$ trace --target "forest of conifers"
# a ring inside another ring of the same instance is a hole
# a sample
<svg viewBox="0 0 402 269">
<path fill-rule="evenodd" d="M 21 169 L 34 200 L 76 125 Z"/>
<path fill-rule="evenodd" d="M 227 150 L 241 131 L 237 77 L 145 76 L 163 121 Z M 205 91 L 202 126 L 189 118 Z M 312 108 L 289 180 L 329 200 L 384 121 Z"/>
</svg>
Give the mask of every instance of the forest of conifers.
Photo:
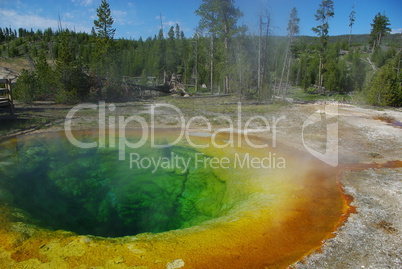
<svg viewBox="0 0 402 269">
<path fill-rule="evenodd" d="M 191 37 L 186 37 L 178 25 L 170 28 L 166 35 L 162 29 L 155 36 L 136 40 L 114 39 L 113 19 L 107 2 L 103 1 L 97 11 L 99 19 L 95 21 L 92 33 L 79 33 L 66 29 L 27 30 L 23 29 L 0 28 L 0 58 L 13 58 L 24 57 L 31 61 L 33 68 L 21 72 L 15 88 L 15 97 L 25 102 L 47 99 L 62 103 L 73 103 L 98 99 L 114 101 L 127 98 L 121 84 L 128 77 L 136 77 L 139 84 L 147 85 L 151 77 L 161 85 L 165 76 L 180 75 L 182 83 L 188 85 L 191 92 L 209 91 L 214 94 L 235 94 L 268 101 L 274 96 L 286 96 L 293 87 L 298 87 L 309 93 L 322 94 L 341 93 L 361 96 L 360 100 L 373 105 L 402 106 L 402 77 L 400 73 L 402 42 L 402 34 L 390 34 L 389 21 L 385 14 L 378 13 L 373 19 L 371 33 L 366 35 L 330 36 L 330 21 L 318 19 L 319 10 L 330 15 L 332 1 L 326 0 L 319 7 L 315 16 L 317 22 L 316 37 L 298 36 L 298 25 L 297 8 L 293 9 L 289 17 L 288 36 L 272 36 L 269 12 L 259 18 L 260 30 L 256 33 L 250 33 L 245 26 L 238 25 L 238 20 L 242 15 L 241 11 L 233 6 L 233 0 L 219 0 L 232 7 L 218 9 L 210 5 L 213 0 L 204 0 L 199 9 L 195 11 L 200 18 L 199 27 Z M 102 21 L 104 13 L 109 20 Z M 351 27 L 354 21 L 351 15 Z"/>
</svg>

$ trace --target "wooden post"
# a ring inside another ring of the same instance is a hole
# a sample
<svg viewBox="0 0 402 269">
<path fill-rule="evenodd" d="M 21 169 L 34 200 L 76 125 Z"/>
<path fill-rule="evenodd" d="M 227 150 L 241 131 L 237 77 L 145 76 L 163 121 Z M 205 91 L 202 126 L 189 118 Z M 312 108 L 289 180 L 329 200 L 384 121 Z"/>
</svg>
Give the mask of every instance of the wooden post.
<svg viewBox="0 0 402 269">
<path fill-rule="evenodd" d="M 199 40 L 199 36 L 197 32 L 196 35 L 196 44 L 195 55 L 196 53 L 195 58 L 195 92 L 198 92 L 198 50 Z"/>
<path fill-rule="evenodd" d="M 10 79 L 8 79 L 8 85 L 7 83 L 8 89 L 8 97 L 10 105 L 11 115 L 14 115 L 14 107 L 12 93 L 12 87 L 13 87 L 12 83 Z"/>
<path fill-rule="evenodd" d="M 10 79 L 0 79 L 0 82 L 1 84 L 5 84 L 5 88 L 1 88 L 0 90 L 0 94 L 2 94 L 2 97 L 0 97 L 0 107 L 9 107 L 10 109 L 11 115 L 14 115 L 14 108 L 12 94 L 12 84 Z"/>
</svg>

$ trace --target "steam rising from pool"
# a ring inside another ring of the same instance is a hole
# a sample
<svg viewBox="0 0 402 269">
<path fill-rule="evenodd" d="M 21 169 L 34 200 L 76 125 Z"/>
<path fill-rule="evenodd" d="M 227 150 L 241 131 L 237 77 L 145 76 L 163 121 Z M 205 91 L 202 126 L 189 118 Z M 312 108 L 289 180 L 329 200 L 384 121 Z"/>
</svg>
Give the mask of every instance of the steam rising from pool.
<svg viewBox="0 0 402 269">
<path fill-rule="evenodd" d="M 145 145 L 137 149 L 127 149 L 125 161 L 119 161 L 118 151 L 111 147 L 83 149 L 74 146 L 59 132 L 17 137 L 1 143 L 0 168 L 0 250 L 1 255 L 9 257 L 4 265 L 0 259 L 0 266 L 23 262 L 34 268 L 40 263 L 52 263 L 53 267 L 96 266 L 109 263 L 123 263 L 128 266 L 147 266 L 151 268 L 157 264 L 167 265 L 178 259 L 182 260 L 188 268 L 250 268 L 285 267 L 319 247 L 345 219 L 350 210 L 347 198 L 343 193 L 337 177 L 340 171 L 316 161 L 297 151 L 281 146 L 277 148 L 254 148 L 244 143 L 240 146 L 222 148 L 212 147 L 197 149 L 184 142 L 171 147 L 155 149 Z M 93 141 L 98 132 L 78 131 L 74 134 L 82 141 Z M 175 131 L 157 130 L 159 142 L 176 138 Z M 194 133 L 191 139 L 199 145 L 204 145 L 211 137 Z M 226 134 L 222 133 L 215 137 L 224 145 L 228 138 Z M 250 138 L 254 144 L 261 144 L 261 138 Z M 138 137 L 138 133 L 132 131 L 129 138 Z M 239 135 L 237 142 L 244 138 Z"/>
</svg>

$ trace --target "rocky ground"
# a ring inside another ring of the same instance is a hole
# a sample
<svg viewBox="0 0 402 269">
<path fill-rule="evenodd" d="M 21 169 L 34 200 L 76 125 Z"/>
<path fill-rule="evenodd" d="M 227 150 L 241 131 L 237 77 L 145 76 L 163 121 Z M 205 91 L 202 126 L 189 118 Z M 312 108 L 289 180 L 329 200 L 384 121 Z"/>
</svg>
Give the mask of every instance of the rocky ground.
<svg viewBox="0 0 402 269">
<path fill-rule="evenodd" d="M 321 251 L 311 255 L 302 261 L 294 265 L 294 268 L 401 268 L 402 264 L 402 206 L 402 168 L 385 168 L 381 169 L 369 169 L 361 171 L 345 171 L 340 178 L 346 193 L 354 197 L 353 205 L 357 207 L 357 213 L 350 216 L 347 221 L 336 233 L 335 237 L 325 242 Z M 387 161 L 402 159 L 402 128 L 398 126 L 402 119 L 401 110 L 378 110 L 371 108 L 364 108 L 353 106 L 339 106 L 339 129 L 340 163 L 383 163 Z M 297 112 L 301 108 L 292 108 Z M 393 122 L 387 124 L 387 120 Z"/>
<path fill-rule="evenodd" d="M 381 163 L 398 160 L 402 162 L 402 109 L 381 109 L 343 104 L 338 105 L 331 103 L 298 105 L 282 103 L 278 104 L 260 104 L 244 101 L 240 107 L 236 98 L 229 97 L 191 98 L 165 97 L 157 99 L 113 104 L 105 104 L 106 120 L 110 121 L 109 115 L 128 117 L 135 115 L 140 116 L 149 124 L 153 119 L 157 127 L 181 127 L 180 112 L 187 123 L 196 116 L 204 116 L 214 129 L 230 127 L 231 122 L 236 126 L 240 118 L 243 125 L 253 117 L 258 116 L 249 122 L 249 128 L 254 129 L 254 134 L 286 144 L 299 150 L 307 152 L 306 145 L 317 152 L 325 154 L 328 143 L 327 125 L 336 123 L 338 129 L 339 165 Z M 358 170 L 348 169 L 341 174 L 341 182 L 346 193 L 354 197 L 352 205 L 356 207 L 357 213 L 351 215 L 341 228 L 336 233 L 335 237 L 324 242 L 321 250 L 310 255 L 292 266 L 292 268 L 402 268 L 402 167 L 375 169 L 371 168 Z M 43 102 L 30 106 L 16 103 L 16 116 L 12 117 L 6 114 L 0 114 L 0 134 L 5 137 L 26 133 L 60 130 L 64 129 L 65 117 L 72 107 Z M 96 109 L 80 109 L 74 115 L 72 123 L 73 128 L 90 129 L 99 127 L 99 105 Z M 193 121 L 191 127 L 196 128 L 205 128 L 205 121 Z M 140 124 L 132 122 L 127 126 L 135 128 Z M 315 119 L 314 124 L 304 124 L 310 119 Z M 165 106 L 156 107 L 157 103 Z"/>
<path fill-rule="evenodd" d="M 4 66 L 0 67 L 0 78 L 9 79 L 13 81 L 18 77 L 18 73 L 17 73 L 9 68 L 7 67 L 2 67 Z"/>
</svg>

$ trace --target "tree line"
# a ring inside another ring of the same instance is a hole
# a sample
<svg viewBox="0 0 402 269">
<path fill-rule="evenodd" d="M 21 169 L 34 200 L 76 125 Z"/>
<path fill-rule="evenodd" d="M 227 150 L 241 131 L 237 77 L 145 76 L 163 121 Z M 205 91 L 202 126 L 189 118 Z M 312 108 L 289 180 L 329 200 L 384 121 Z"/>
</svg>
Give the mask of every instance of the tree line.
<svg viewBox="0 0 402 269">
<path fill-rule="evenodd" d="M 156 36 L 136 40 L 114 39 L 115 30 L 109 4 L 103 0 L 97 11 L 97 18 L 91 33 L 78 33 L 65 29 L 39 31 L 4 28 L 0 31 L 0 54 L 6 57 L 25 56 L 32 60 L 35 69 L 23 71 L 17 82 L 16 96 L 28 102 L 45 98 L 67 103 L 103 98 L 108 100 L 125 99 L 128 90 L 121 85 L 126 77 L 138 77 L 143 84 L 147 84 L 149 76 L 155 78 L 159 84 L 163 83 L 165 75 L 180 74 L 183 83 L 193 86 L 192 91 L 208 91 L 215 93 L 238 94 L 248 98 L 269 99 L 276 95 L 288 95 L 292 87 L 301 87 L 307 92 L 319 94 L 350 93 L 361 96 L 367 103 L 379 105 L 402 106 L 402 96 L 400 68 L 401 60 L 401 44 L 400 39 L 383 46 L 383 39 L 390 34 L 390 22 L 385 13 L 378 13 L 373 20 L 370 36 L 362 43 L 351 42 L 354 38 L 352 31 L 358 12 L 352 7 L 348 22 L 350 29 L 349 35 L 333 42 L 330 34 L 330 21 L 335 16 L 333 0 L 322 0 L 314 17 L 318 25 L 312 29 L 317 34 L 315 38 L 298 36 L 300 20 L 295 6 L 290 12 L 286 38 L 272 35 L 273 28 L 269 10 L 263 10 L 258 18 L 259 26 L 258 33 L 251 34 L 244 25 L 239 24 L 242 13 L 233 0 L 204 0 L 195 12 L 200 19 L 199 26 L 192 37 L 185 37 L 179 25 L 172 26 L 165 36 L 162 28 Z"/>
</svg>

